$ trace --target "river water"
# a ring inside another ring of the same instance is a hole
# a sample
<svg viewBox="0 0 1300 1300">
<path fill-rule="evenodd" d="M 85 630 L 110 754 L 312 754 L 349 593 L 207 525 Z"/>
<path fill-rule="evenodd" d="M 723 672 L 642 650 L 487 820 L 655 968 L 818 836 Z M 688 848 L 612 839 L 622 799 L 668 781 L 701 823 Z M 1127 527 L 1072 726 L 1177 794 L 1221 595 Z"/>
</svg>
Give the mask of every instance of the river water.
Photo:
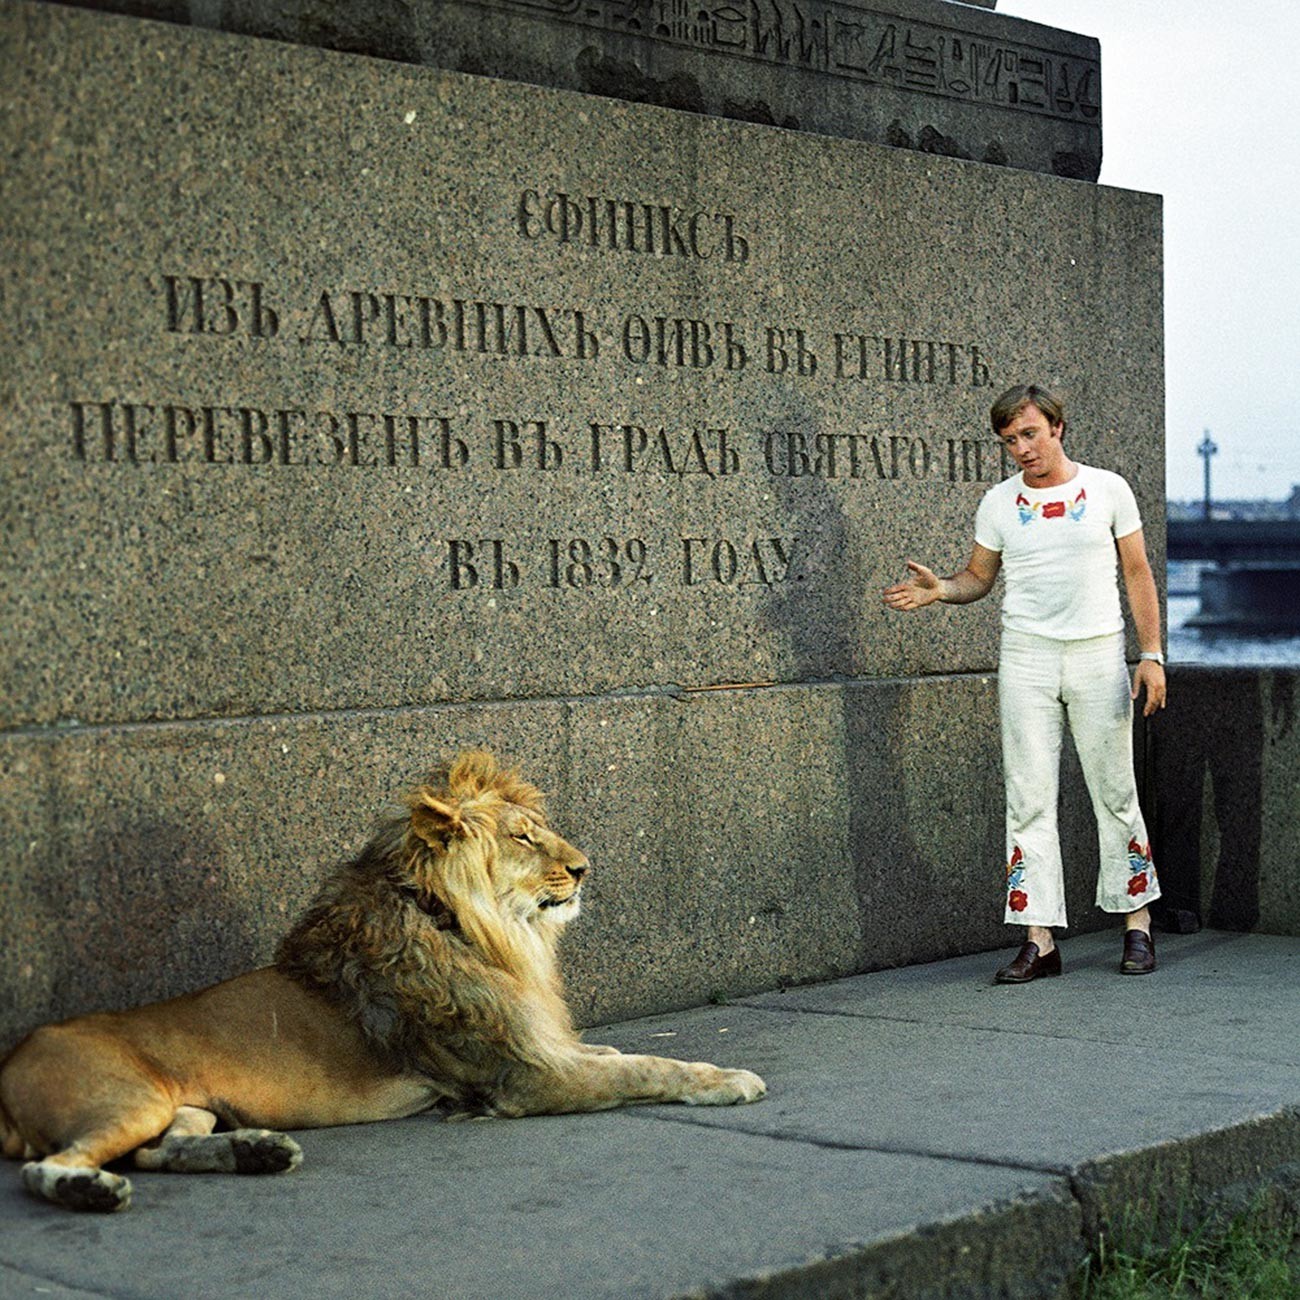
<svg viewBox="0 0 1300 1300">
<path fill-rule="evenodd" d="M 1168 658 L 1172 664 L 1203 664 L 1221 666 L 1266 667 L 1300 667 L 1300 633 L 1287 633 L 1260 635 L 1245 635 L 1220 629 L 1204 629 L 1188 627 L 1187 622 L 1199 609 L 1199 598 L 1194 595 L 1170 595 L 1168 599 Z"/>
</svg>

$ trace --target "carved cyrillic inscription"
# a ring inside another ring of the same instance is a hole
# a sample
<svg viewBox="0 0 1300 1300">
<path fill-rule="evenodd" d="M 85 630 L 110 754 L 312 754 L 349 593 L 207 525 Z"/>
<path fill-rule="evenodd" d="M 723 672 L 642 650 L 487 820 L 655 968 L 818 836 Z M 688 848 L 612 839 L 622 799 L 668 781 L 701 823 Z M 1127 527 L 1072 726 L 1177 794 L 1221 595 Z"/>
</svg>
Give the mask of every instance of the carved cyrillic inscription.
<svg viewBox="0 0 1300 1300">
<path fill-rule="evenodd" d="M 593 473 L 610 470 L 628 473 L 652 473 L 674 475 L 702 474 L 711 477 L 726 477 L 740 472 L 740 455 L 728 428 L 694 428 L 687 433 L 660 429 L 652 430 L 633 423 L 594 423 L 590 424 L 590 468 Z"/>
<path fill-rule="evenodd" d="M 649 317 L 633 314 L 624 318 L 620 331 L 621 351 L 625 360 L 635 365 L 651 364 L 666 367 L 705 369 L 717 367 L 731 371 L 742 371 L 748 363 L 749 354 L 741 325 L 731 321 L 712 322 L 690 318 Z"/>
<path fill-rule="evenodd" d="M 904 19 L 849 0 L 757 0 L 741 6 L 727 0 L 517 0 L 471 0 L 481 8 L 540 16 L 592 29 L 736 59 L 750 60 L 950 99 L 1089 124 L 1100 122 L 1100 69 L 1096 60 L 1043 49 L 1022 41 L 973 34 L 955 25 Z"/>
<path fill-rule="evenodd" d="M 450 473 L 470 466 L 505 473 L 724 479 L 745 475 L 849 482 L 942 479 L 954 483 L 999 481 L 1010 469 L 1006 456 L 995 439 L 801 430 L 738 430 L 708 423 L 684 429 L 650 426 L 625 417 L 590 420 L 581 431 L 549 418 L 486 416 L 479 418 L 417 412 L 310 411 L 305 408 L 77 400 L 68 403 L 71 455 L 78 462 L 93 464 L 392 469 Z"/>
<path fill-rule="evenodd" d="M 687 587 L 712 584 L 725 587 L 772 586 L 792 580 L 792 565 L 800 539 L 796 537 L 772 537 L 745 539 L 739 542 L 708 536 L 682 537 L 682 584 Z"/>
<path fill-rule="evenodd" d="M 447 584 L 452 591 L 505 590 L 531 586 L 571 590 L 608 590 L 668 585 L 686 588 L 711 587 L 741 589 L 758 586 L 770 587 L 804 578 L 794 567 L 802 544 L 798 536 L 746 536 L 737 538 L 697 535 L 680 537 L 652 559 L 652 543 L 641 537 L 548 538 L 540 549 L 503 537 L 446 539 L 445 544 Z"/>
<path fill-rule="evenodd" d="M 722 484 L 744 479 L 846 493 L 901 489 L 925 481 L 988 485 L 1007 472 L 1005 453 L 986 435 L 938 437 L 886 429 L 747 427 L 702 412 L 678 426 L 649 421 L 634 408 L 591 413 L 473 409 L 444 394 L 440 409 L 335 409 L 249 395 L 214 403 L 170 395 L 130 400 L 87 396 L 66 403 L 71 456 L 84 465 L 281 472 L 368 471 L 445 476 L 483 488 L 484 477 L 658 479 Z M 208 269 L 169 269 L 152 284 L 162 334 L 200 338 L 213 347 L 282 348 L 359 353 L 447 354 L 489 362 L 550 362 L 730 376 L 756 374 L 788 384 L 984 389 L 994 381 L 982 346 L 836 322 L 760 321 L 526 301 L 486 293 L 343 285 L 288 293 L 265 279 Z M 644 525 L 543 539 L 502 534 L 432 539 L 422 548 L 451 593 L 527 590 L 616 595 L 656 590 L 740 592 L 802 581 L 828 564 L 820 539 L 781 532 L 779 526 L 729 526 L 724 516 L 710 529 L 663 534 Z M 753 245 L 734 214 L 539 187 L 520 191 L 514 218 L 518 235 L 533 245 L 552 240 L 561 257 L 582 256 L 584 249 L 739 267 L 749 263 Z"/>
<path fill-rule="evenodd" d="M 737 231 L 734 214 L 683 210 L 671 205 L 602 196 L 572 196 L 563 191 L 526 189 L 520 193 L 517 211 L 517 228 L 523 237 L 534 240 L 549 236 L 561 243 L 578 243 L 604 250 L 736 263 L 748 262 L 750 256 L 749 241 Z"/>
<path fill-rule="evenodd" d="M 455 469 L 465 464 L 469 454 L 466 444 L 452 433 L 450 419 L 439 415 L 310 410 L 294 407 L 229 406 L 107 401 L 70 401 L 72 458 L 87 463 L 212 465 Z"/>
<path fill-rule="evenodd" d="M 303 344 L 325 343 L 343 346 L 385 346 L 403 349 L 444 350 L 508 358 L 535 356 L 589 360 L 599 356 L 599 343 L 587 327 L 583 312 L 537 305 L 461 298 L 438 299 L 419 294 L 399 294 L 366 290 L 322 291 L 317 297 L 298 341 Z"/>
<path fill-rule="evenodd" d="M 166 327 L 169 332 L 223 336 L 244 332 L 256 338 L 274 338 L 279 332 L 278 314 L 265 303 L 263 283 L 213 277 L 163 275 L 166 301 Z"/>
<path fill-rule="evenodd" d="M 223 275 L 164 274 L 160 282 L 161 325 L 167 333 L 204 335 L 215 341 L 244 335 L 266 343 L 293 339 L 302 347 L 376 348 L 455 353 L 502 361 L 530 359 L 596 362 L 613 356 L 630 365 L 736 374 L 756 369 L 773 376 L 840 383 L 943 385 L 982 388 L 992 385 L 988 359 L 978 344 L 790 322 L 775 323 L 696 318 L 636 310 L 612 319 L 598 308 L 504 301 L 485 296 L 402 293 L 366 288 L 326 288 L 313 294 L 309 302 L 290 303 L 263 281 L 245 281 Z"/>
<path fill-rule="evenodd" d="M 952 385 L 968 382 L 971 387 L 987 387 L 991 382 L 988 365 L 977 346 L 933 340 L 924 340 L 841 333 L 834 334 L 835 378 L 865 380 L 882 377 L 889 382 L 926 384 L 945 383 Z"/>
</svg>

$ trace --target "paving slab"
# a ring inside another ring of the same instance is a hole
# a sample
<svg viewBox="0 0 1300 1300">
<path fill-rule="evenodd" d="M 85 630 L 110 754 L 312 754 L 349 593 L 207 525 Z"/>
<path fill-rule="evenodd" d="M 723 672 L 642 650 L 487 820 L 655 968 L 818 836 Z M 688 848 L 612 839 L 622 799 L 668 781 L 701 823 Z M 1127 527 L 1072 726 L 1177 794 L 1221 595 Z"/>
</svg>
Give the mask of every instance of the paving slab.
<svg viewBox="0 0 1300 1300">
<path fill-rule="evenodd" d="M 1292 937 L 1206 931 L 1192 935 L 1168 935 L 1156 931 L 1159 979 L 1114 977 L 1121 949 L 1118 933 L 1099 933 L 1061 940 L 1064 977 L 1017 989 L 994 985 L 990 975 L 1014 953 L 1014 944 L 1003 951 L 892 970 L 882 997 L 872 974 L 740 999 L 742 1005 L 951 1025 L 1130 1046 L 1204 1050 L 1231 1056 L 1243 1051 L 1254 1059 L 1300 1065 L 1300 997 L 1290 967 L 1297 953 Z M 1028 1004 L 1016 994 L 1030 994 Z"/>
<path fill-rule="evenodd" d="M 761 1104 L 734 1108 L 649 1107 L 594 1115 L 446 1124 L 432 1118 L 300 1133 L 305 1165 L 290 1177 L 244 1179 L 135 1174 L 136 1201 L 125 1215 L 74 1215 L 26 1198 L 13 1175 L 0 1181 L 0 1296 L 196 1297 L 408 1297 L 521 1300 L 537 1297 L 1019 1297 L 1062 1296 L 1092 1234 L 1134 1201 L 1207 1194 L 1300 1162 L 1300 1067 L 1293 1032 L 1300 999 L 1300 939 L 1208 934 L 1161 937 L 1161 970 L 1143 981 L 1113 974 L 1113 935 L 1070 939 L 1065 977 L 1015 989 L 988 983 L 998 954 L 906 968 L 601 1028 L 586 1037 L 622 1047 L 755 1067 L 772 1090 Z"/>
<path fill-rule="evenodd" d="M 303 1133 L 304 1165 L 292 1177 L 239 1179 L 136 1175 L 132 1209 L 104 1220 L 56 1212 L 25 1197 L 12 1179 L 0 1193 L 4 1262 L 25 1277 L 102 1296 L 202 1300 L 249 1295 L 307 1298 L 433 1296 L 459 1300 L 513 1300 L 528 1297 L 660 1297 L 716 1287 L 758 1271 L 785 1272 L 915 1232 L 923 1224 L 948 1225 L 1001 1201 L 1018 1205 L 1058 1254 L 1080 1242 L 1078 1208 L 1044 1175 L 868 1151 L 842 1150 L 610 1113 L 451 1125 L 428 1119 Z"/>
<path fill-rule="evenodd" d="M 773 1092 L 766 1104 L 736 1112 L 663 1112 L 675 1118 L 834 1145 L 900 1151 L 1064 1173 L 1097 1156 L 1168 1142 L 1279 1111 L 1300 1099 L 1300 998 L 1276 985 L 1277 967 L 1266 958 L 1295 944 L 1291 939 L 1175 937 L 1160 941 L 1160 977 L 1120 978 L 1116 936 L 1092 935 L 1073 940 L 1070 975 L 1017 987 L 991 985 L 991 970 L 1005 958 L 989 954 L 871 976 L 623 1025 L 609 1037 L 616 1047 L 706 1057 L 724 1039 L 740 1060 L 766 1077 Z M 1218 967 L 1241 965 L 1240 1011 L 1227 1042 L 1198 1024 L 1201 989 L 1211 985 Z M 1231 948 L 1241 954 L 1233 964 L 1219 956 Z M 1099 1037 L 1111 1019 L 1116 1025 L 1108 1038 Z"/>
</svg>

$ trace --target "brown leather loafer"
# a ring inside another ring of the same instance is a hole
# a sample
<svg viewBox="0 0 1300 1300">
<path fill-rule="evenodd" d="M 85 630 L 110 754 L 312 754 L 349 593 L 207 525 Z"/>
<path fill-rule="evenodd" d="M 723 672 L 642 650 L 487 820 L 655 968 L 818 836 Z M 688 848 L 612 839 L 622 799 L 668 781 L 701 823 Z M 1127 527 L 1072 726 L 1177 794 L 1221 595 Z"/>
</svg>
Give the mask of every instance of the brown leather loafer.
<svg viewBox="0 0 1300 1300">
<path fill-rule="evenodd" d="M 1040 956 L 1038 946 L 1031 942 L 1025 942 L 1013 962 L 997 971 L 994 982 L 1016 984 L 1028 982 L 1040 977 L 1059 976 L 1062 970 L 1059 946 L 1054 948 L 1044 956 Z"/>
<path fill-rule="evenodd" d="M 1123 956 L 1120 965 L 1120 973 L 1130 975 L 1150 974 L 1156 967 L 1155 952 L 1153 938 L 1147 933 L 1138 929 L 1128 929 L 1125 933 Z"/>
</svg>

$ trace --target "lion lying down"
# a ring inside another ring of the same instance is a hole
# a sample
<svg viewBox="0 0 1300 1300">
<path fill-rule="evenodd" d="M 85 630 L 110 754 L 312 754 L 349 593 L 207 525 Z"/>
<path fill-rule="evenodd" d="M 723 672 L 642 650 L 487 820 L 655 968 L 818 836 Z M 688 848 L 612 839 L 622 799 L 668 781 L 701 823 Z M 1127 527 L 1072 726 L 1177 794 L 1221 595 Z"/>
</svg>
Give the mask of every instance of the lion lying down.
<svg viewBox="0 0 1300 1300">
<path fill-rule="evenodd" d="M 0 1137 L 6 1157 L 27 1159 L 21 1177 L 30 1193 L 72 1208 L 111 1211 L 129 1205 L 130 1181 L 100 1167 L 130 1153 L 141 1170 L 275 1172 L 296 1168 L 302 1157 L 297 1143 L 278 1131 L 405 1117 L 437 1106 L 461 1113 L 508 1116 L 596 1110 L 637 1103 L 728 1104 L 758 1100 L 766 1086 L 753 1072 L 595 1048 L 578 1040 L 562 997 L 554 950 L 562 926 L 577 914 L 586 858 L 548 827 L 538 792 L 483 753 L 468 753 L 408 796 L 409 814 L 383 825 L 354 861 L 336 871 L 279 948 L 275 964 L 202 991 L 126 1012 L 89 1015 L 35 1030 L 0 1065 Z"/>
</svg>

